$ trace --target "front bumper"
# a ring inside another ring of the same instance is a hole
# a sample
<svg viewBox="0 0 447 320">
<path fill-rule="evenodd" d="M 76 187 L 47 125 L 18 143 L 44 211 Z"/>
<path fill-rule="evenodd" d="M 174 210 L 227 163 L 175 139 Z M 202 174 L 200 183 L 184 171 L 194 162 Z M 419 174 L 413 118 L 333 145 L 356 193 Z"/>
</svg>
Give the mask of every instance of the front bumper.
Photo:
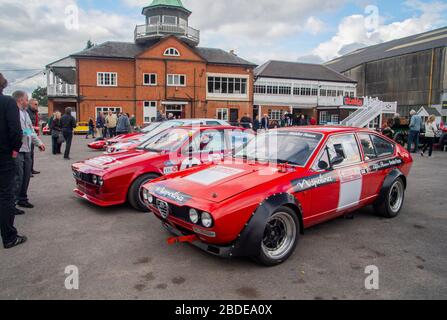
<svg viewBox="0 0 447 320">
<path fill-rule="evenodd" d="M 101 199 L 93 196 L 80 189 L 79 185 L 78 187 L 73 190 L 74 193 L 80 197 L 96 205 L 102 207 L 107 207 L 119 205 L 124 203 L 126 201 L 110 201 Z"/>
<path fill-rule="evenodd" d="M 234 246 L 220 246 L 209 244 L 199 240 L 190 243 L 200 249 L 213 255 L 218 256 L 224 258 L 233 258 L 233 252 Z M 181 231 L 169 223 L 162 220 L 162 224 L 165 229 L 174 235 L 178 237 L 187 236 L 194 233 L 185 233 Z M 159 219 L 161 218 L 157 216 Z M 200 236 L 199 234 L 196 235 Z"/>
</svg>

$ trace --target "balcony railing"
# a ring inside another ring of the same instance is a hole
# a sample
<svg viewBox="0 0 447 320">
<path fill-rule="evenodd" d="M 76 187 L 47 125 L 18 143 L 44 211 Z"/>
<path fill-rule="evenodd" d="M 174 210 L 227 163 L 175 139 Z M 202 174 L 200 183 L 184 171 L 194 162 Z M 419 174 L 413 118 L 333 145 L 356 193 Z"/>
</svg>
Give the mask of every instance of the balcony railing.
<svg viewBox="0 0 447 320">
<path fill-rule="evenodd" d="M 65 84 L 58 84 L 48 85 L 47 90 L 47 92 L 48 96 L 59 97 L 76 97 L 77 95 L 77 90 L 76 86 L 77 85 L 64 83 Z"/>
<path fill-rule="evenodd" d="M 200 40 L 200 31 L 196 29 L 192 28 L 188 26 L 177 25 L 161 24 L 156 25 L 137 25 L 135 29 L 135 41 L 141 40 L 164 36 L 173 34 L 184 38 L 194 43 L 198 44 Z"/>
</svg>

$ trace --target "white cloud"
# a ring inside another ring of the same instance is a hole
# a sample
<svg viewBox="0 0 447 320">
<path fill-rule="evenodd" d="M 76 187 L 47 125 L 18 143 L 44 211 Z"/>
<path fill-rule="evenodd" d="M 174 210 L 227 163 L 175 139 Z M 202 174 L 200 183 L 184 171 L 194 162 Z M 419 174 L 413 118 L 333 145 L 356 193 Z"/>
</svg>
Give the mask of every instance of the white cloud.
<svg viewBox="0 0 447 320">
<path fill-rule="evenodd" d="M 438 1 L 427 3 L 415 0 L 409 0 L 404 3 L 408 8 L 419 13 L 407 19 L 386 24 L 383 19 L 379 19 L 379 23 L 377 28 L 371 32 L 367 27 L 367 17 L 363 15 L 352 15 L 344 18 L 339 25 L 337 34 L 328 41 L 320 44 L 312 53 L 327 61 L 341 55 L 346 48 L 350 46 L 355 47 L 372 45 L 428 31 L 446 24 L 445 14 L 447 10 L 447 3 Z"/>
</svg>

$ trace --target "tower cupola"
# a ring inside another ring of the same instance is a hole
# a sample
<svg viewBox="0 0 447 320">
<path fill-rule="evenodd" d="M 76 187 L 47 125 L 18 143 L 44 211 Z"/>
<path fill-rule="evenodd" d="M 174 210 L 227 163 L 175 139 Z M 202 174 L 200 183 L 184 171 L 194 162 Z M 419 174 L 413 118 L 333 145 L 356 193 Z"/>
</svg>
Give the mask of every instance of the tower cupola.
<svg viewBox="0 0 447 320">
<path fill-rule="evenodd" d="M 197 46 L 200 41 L 200 31 L 189 26 L 189 18 L 192 12 L 184 7 L 181 0 L 154 0 L 149 6 L 143 8 L 142 13 L 146 18 L 146 23 L 143 25 L 138 25 L 135 30 L 135 42 L 139 43 L 143 43 L 147 41 L 156 40 L 169 35 L 174 35 L 193 46 Z"/>
</svg>

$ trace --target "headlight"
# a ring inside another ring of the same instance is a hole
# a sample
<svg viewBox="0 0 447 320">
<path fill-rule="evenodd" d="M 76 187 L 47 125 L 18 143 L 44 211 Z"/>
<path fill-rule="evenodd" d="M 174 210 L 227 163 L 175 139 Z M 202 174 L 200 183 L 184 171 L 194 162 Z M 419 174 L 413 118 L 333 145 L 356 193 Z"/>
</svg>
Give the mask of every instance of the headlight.
<svg viewBox="0 0 447 320">
<path fill-rule="evenodd" d="M 149 195 L 149 193 L 147 189 L 143 188 L 142 195 L 143 195 L 143 199 L 146 201 L 148 201 Z"/>
<path fill-rule="evenodd" d="M 98 183 L 101 187 L 102 186 L 104 185 L 104 181 L 103 178 L 98 176 Z"/>
<path fill-rule="evenodd" d="M 189 214 L 190 219 L 192 223 L 197 224 L 199 220 L 199 213 L 194 209 L 190 209 Z"/>
<path fill-rule="evenodd" d="M 98 182 L 98 177 L 95 175 L 93 175 L 92 178 L 92 183 L 96 185 Z"/>
<path fill-rule="evenodd" d="M 213 224 L 213 219 L 211 215 L 212 214 L 206 213 L 208 212 L 203 212 L 201 216 L 202 225 L 207 228 L 210 228 Z"/>
</svg>

